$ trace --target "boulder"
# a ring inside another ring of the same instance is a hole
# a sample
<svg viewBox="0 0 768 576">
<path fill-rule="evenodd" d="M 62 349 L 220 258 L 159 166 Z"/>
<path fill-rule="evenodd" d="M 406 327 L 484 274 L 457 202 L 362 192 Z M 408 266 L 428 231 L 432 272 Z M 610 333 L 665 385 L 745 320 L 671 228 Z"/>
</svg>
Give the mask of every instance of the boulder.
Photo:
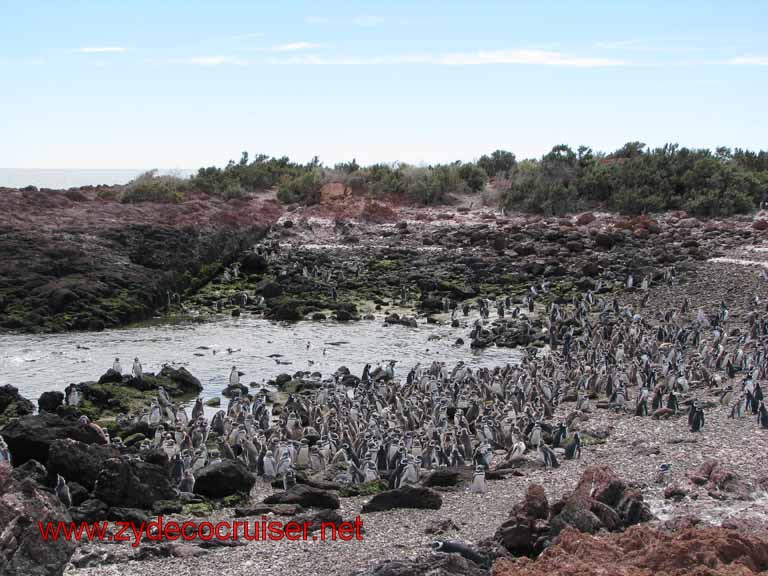
<svg viewBox="0 0 768 576">
<path fill-rule="evenodd" d="M 0 574 L 7 575 L 42 576 L 61 576 L 77 545 L 76 541 L 63 538 L 43 540 L 39 531 L 38 522 L 71 522 L 72 518 L 58 498 L 50 492 L 43 489 L 31 479 L 17 480 L 11 475 L 11 467 L 0 465 L 0 528 Z"/>
<path fill-rule="evenodd" d="M 340 505 L 339 497 L 335 493 L 317 488 L 304 484 L 298 484 L 286 491 L 273 494 L 264 499 L 264 504 L 297 504 L 305 508 L 315 507 L 316 508 L 323 508 L 338 509 Z"/>
<path fill-rule="evenodd" d="M 688 472 L 687 476 L 692 483 L 703 486 L 711 497 L 722 500 L 726 499 L 749 500 L 754 496 L 756 488 L 752 483 L 742 478 L 719 461 L 710 459 L 701 464 L 698 468 Z"/>
<path fill-rule="evenodd" d="M 363 513 L 389 510 L 397 508 L 438 509 L 442 506 L 442 498 L 440 494 L 431 489 L 426 487 L 408 486 L 403 487 L 378 493 L 368 502 L 362 508 Z"/>
<path fill-rule="evenodd" d="M 509 519 L 500 526 L 494 535 L 494 540 L 500 544 L 509 552 L 517 556 L 533 556 L 539 553 L 544 548 L 549 536 L 550 527 L 547 521 L 549 514 L 549 504 L 542 485 L 530 484 L 523 500 L 513 507 Z"/>
<path fill-rule="evenodd" d="M 32 459 L 17 467 L 13 468 L 12 473 L 14 479 L 20 482 L 25 478 L 29 478 L 43 486 L 47 480 L 47 469 L 39 462 Z"/>
<path fill-rule="evenodd" d="M 171 483 L 166 469 L 158 465 L 138 460 L 128 460 L 124 458 L 113 458 L 104 462 L 95 485 L 94 496 L 103 501 L 111 507 L 122 507 L 151 509 L 154 502 L 158 500 L 167 500 L 175 498 L 176 492 Z"/>
<path fill-rule="evenodd" d="M 0 426 L 8 422 L 13 418 L 20 417 L 34 413 L 34 404 L 20 395 L 17 388 L 11 385 L 0 386 Z"/>
<path fill-rule="evenodd" d="M 115 383 L 119 384 L 123 382 L 123 377 L 121 373 L 111 368 L 107 370 L 107 372 L 100 377 L 97 384 L 102 384 Z"/>
<path fill-rule="evenodd" d="M 64 401 L 64 394 L 59 391 L 47 391 L 42 394 L 38 400 L 38 407 L 41 412 L 46 411 L 44 412 L 56 413 L 59 406 L 63 405 Z"/>
<path fill-rule="evenodd" d="M 74 506 L 70 511 L 73 521 L 78 522 L 93 522 L 106 519 L 107 515 L 108 507 L 103 501 L 93 498 L 88 498 L 77 506 Z"/>
<path fill-rule="evenodd" d="M 259 254 L 252 252 L 250 252 L 243 257 L 240 261 L 240 270 L 247 274 L 260 274 L 264 272 L 268 269 L 268 263 L 265 257 Z"/>
<path fill-rule="evenodd" d="M 273 320 L 284 321 L 296 321 L 301 320 L 303 315 L 300 310 L 300 302 L 293 300 L 287 300 L 289 301 L 282 302 L 270 308 L 266 313 L 266 317 Z"/>
<path fill-rule="evenodd" d="M 412 560 L 398 559 L 380 560 L 361 570 L 352 573 L 352 576 L 478 576 L 488 576 L 488 571 L 482 566 L 458 554 L 438 554 L 424 555 Z"/>
<path fill-rule="evenodd" d="M 42 463 L 47 463 L 49 449 L 54 440 L 69 438 L 88 444 L 105 444 L 105 439 L 91 426 L 80 424 L 75 418 L 63 418 L 55 414 L 44 413 L 36 415 L 25 416 L 3 427 L 2 433 L 11 453 L 14 466 L 18 466 L 30 459 L 34 459 Z"/>
<path fill-rule="evenodd" d="M 493 576 L 552 576 L 606 574 L 626 576 L 649 576 L 655 574 L 675 575 L 746 576 L 764 572 L 768 566 L 768 540 L 764 535 L 718 527 L 687 527 L 670 531 L 641 525 L 631 527 L 624 533 L 605 533 L 593 536 L 570 529 L 563 530 L 555 544 L 535 560 L 528 558 L 502 559 L 493 564 Z"/>
<path fill-rule="evenodd" d="M 240 461 L 225 460 L 208 465 L 198 472 L 195 479 L 194 492 L 203 496 L 211 498 L 221 498 L 238 493 L 249 493 L 256 480 L 255 476 L 249 472 L 244 464 Z"/>
<path fill-rule="evenodd" d="M 93 490 L 103 463 L 107 459 L 119 457 L 119 452 L 115 447 L 92 444 L 87 444 L 70 439 L 57 439 L 52 442 L 49 448 L 47 466 L 49 480 L 49 485 L 55 485 L 56 475 L 59 474 L 68 481 L 75 481 L 81 484 L 89 490 Z"/>
<path fill-rule="evenodd" d="M 459 470 L 447 468 L 439 468 L 432 471 L 422 479 L 421 484 L 428 487 L 448 487 L 460 485 L 462 479 Z"/>
</svg>

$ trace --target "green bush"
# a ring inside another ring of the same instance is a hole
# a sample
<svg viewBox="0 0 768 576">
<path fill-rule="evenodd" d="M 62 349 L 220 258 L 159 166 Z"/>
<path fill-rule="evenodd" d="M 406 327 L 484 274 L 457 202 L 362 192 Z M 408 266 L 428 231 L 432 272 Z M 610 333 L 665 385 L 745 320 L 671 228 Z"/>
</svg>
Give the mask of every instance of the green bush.
<svg viewBox="0 0 768 576">
<path fill-rule="evenodd" d="M 186 180 L 176 177 L 167 175 L 163 176 L 158 175 L 156 170 L 152 170 L 142 174 L 127 184 L 121 196 L 121 202 L 126 203 L 152 202 L 163 203 L 177 203 L 183 199 L 189 185 Z"/>
<path fill-rule="evenodd" d="M 288 204 L 292 203 L 315 204 L 319 202 L 322 183 L 320 175 L 314 172 L 309 172 L 286 180 L 279 188 L 277 196 L 279 201 Z"/>
</svg>

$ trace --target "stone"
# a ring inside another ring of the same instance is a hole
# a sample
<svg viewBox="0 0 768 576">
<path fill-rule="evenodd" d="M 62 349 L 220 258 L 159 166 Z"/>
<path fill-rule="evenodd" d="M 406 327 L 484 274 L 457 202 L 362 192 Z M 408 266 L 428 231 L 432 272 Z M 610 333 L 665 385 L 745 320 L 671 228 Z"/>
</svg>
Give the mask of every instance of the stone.
<svg viewBox="0 0 768 576">
<path fill-rule="evenodd" d="M 45 576 L 61 576 L 77 545 L 76 541 L 63 538 L 43 540 L 38 527 L 38 521 L 57 523 L 58 522 L 72 522 L 71 516 L 57 497 L 28 478 L 21 481 L 16 480 L 12 475 L 10 466 L 0 466 L 0 538 L 0 575 Z"/>
<path fill-rule="evenodd" d="M 442 506 L 442 498 L 440 494 L 429 488 L 413 486 L 403 486 L 403 487 L 378 493 L 361 508 L 363 513 L 389 510 L 397 508 L 438 509 Z"/>
<path fill-rule="evenodd" d="M 89 490 L 93 490 L 103 463 L 107 459 L 118 457 L 120 452 L 114 447 L 94 444 L 87 444 L 70 439 L 60 439 L 55 441 L 50 445 L 47 465 L 49 485 L 55 485 L 56 475 L 59 474 L 68 481 L 76 481 Z"/>
<path fill-rule="evenodd" d="M 38 405 L 39 411 L 43 411 L 52 413 L 56 413 L 59 406 L 63 405 L 64 401 L 64 396 L 63 392 L 57 391 L 49 391 L 42 393 L 38 401 Z"/>
<path fill-rule="evenodd" d="M 18 466 L 30 459 L 34 459 L 44 464 L 47 463 L 49 449 L 54 440 L 69 438 L 88 444 L 105 444 L 105 440 L 92 427 L 81 424 L 75 418 L 63 418 L 55 414 L 43 413 L 42 414 L 25 416 L 8 424 L 3 428 L 2 433 L 11 453 L 14 466 Z"/>
<path fill-rule="evenodd" d="M 177 491 L 172 486 L 166 469 L 158 465 L 138 460 L 128 460 L 124 458 L 113 458 L 104 462 L 95 485 L 94 496 L 100 499 L 112 507 L 122 507 L 151 509 L 155 501 L 174 499 Z"/>
<path fill-rule="evenodd" d="M 209 465 L 198 471 L 195 478 L 194 493 L 211 498 L 221 498 L 238 493 L 248 494 L 256 481 L 255 476 L 247 470 L 246 466 L 240 461 L 224 460 Z"/>
<path fill-rule="evenodd" d="M 297 504 L 305 508 L 323 508 L 338 509 L 340 505 L 339 497 L 335 493 L 310 486 L 306 484 L 298 484 L 285 491 L 276 493 L 271 495 L 264 499 L 264 504 Z"/>
</svg>

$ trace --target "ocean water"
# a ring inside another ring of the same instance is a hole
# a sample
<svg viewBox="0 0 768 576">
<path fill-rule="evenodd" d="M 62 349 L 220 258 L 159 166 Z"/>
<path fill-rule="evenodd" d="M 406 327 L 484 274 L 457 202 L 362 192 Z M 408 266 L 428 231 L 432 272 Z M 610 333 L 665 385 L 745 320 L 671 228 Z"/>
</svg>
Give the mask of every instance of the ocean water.
<svg viewBox="0 0 768 576">
<path fill-rule="evenodd" d="M 64 189 L 74 187 L 103 184 L 110 185 L 118 185 L 125 184 L 139 175 L 147 171 L 146 169 L 20 169 L 0 168 L 0 187 L 22 188 L 28 186 L 34 186 L 40 188 Z M 158 174 L 169 174 L 181 177 L 189 177 L 196 171 L 188 169 L 159 169 Z"/>
<path fill-rule="evenodd" d="M 409 370 L 417 363 L 428 366 L 434 360 L 446 362 L 452 368 L 460 359 L 473 368 L 519 363 L 521 356 L 518 350 L 499 348 L 472 351 L 468 345 L 455 346 L 454 341 L 460 336 L 467 340 L 468 327 L 456 329 L 446 325 L 420 324 L 418 328 L 383 325 L 382 318 L 349 323 L 339 323 L 331 320 L 322 322 L 301 322 L 287 325 L 249 316 L 238 318 L 224 317 L 204 323 L 160 324 L 104 331 L 41 335 L 13 334 L 0 335 L 0 385 L 11 384 L 17 387 L 22 395 L 36 402 L 42 392 L 49 390 L 63 390 L 68 384 L 96 380 L 110 368 L 115 357 L 120 357 L 124 374 L 130 372 L 134 356 L 139 358 L 145 372 L 158 372 L 164 364 L 186 367 L 204 386 L 203 399 L 218 397 L 227 385 L 229 372 L 233 364 L 245 375 L 240 379 L 243 384 L 255 383 L 260 385 L 282 373 L 293 374 L 298 371 L 320 371 L 326 378 L 343 365 L 358 375 L 362 374 L 365 363 L 384 366 L 390 360 L 396 360 L 395 373 L 398 378 L 405 378 Z"/>
</svg>

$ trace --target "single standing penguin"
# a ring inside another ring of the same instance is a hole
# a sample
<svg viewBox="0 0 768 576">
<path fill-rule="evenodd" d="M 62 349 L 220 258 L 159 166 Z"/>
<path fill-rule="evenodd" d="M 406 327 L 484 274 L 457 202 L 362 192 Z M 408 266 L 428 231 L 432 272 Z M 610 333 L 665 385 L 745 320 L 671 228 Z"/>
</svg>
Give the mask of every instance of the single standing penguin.
<svg viewBox="0 0 768 576">
<path fill-rule="evenodd" d="M 469 489 L 470 493 L 484 494 L 487 490 L 487 484 L 485 474 L 485 469 L 483 465 L 478 465 L 475 469 L 473 476 L 472 482 Z"/>
<path fill-rule="evenodd" d="M 60 500 L 65 506 L 66 508 L 70 508 L 72 504 L 71 496 L 69 488 L 66 483 L 65 479 L 61 475 L 57 475 L 57 485 L 55 489 L 56 494 Z"/>
</svg>

